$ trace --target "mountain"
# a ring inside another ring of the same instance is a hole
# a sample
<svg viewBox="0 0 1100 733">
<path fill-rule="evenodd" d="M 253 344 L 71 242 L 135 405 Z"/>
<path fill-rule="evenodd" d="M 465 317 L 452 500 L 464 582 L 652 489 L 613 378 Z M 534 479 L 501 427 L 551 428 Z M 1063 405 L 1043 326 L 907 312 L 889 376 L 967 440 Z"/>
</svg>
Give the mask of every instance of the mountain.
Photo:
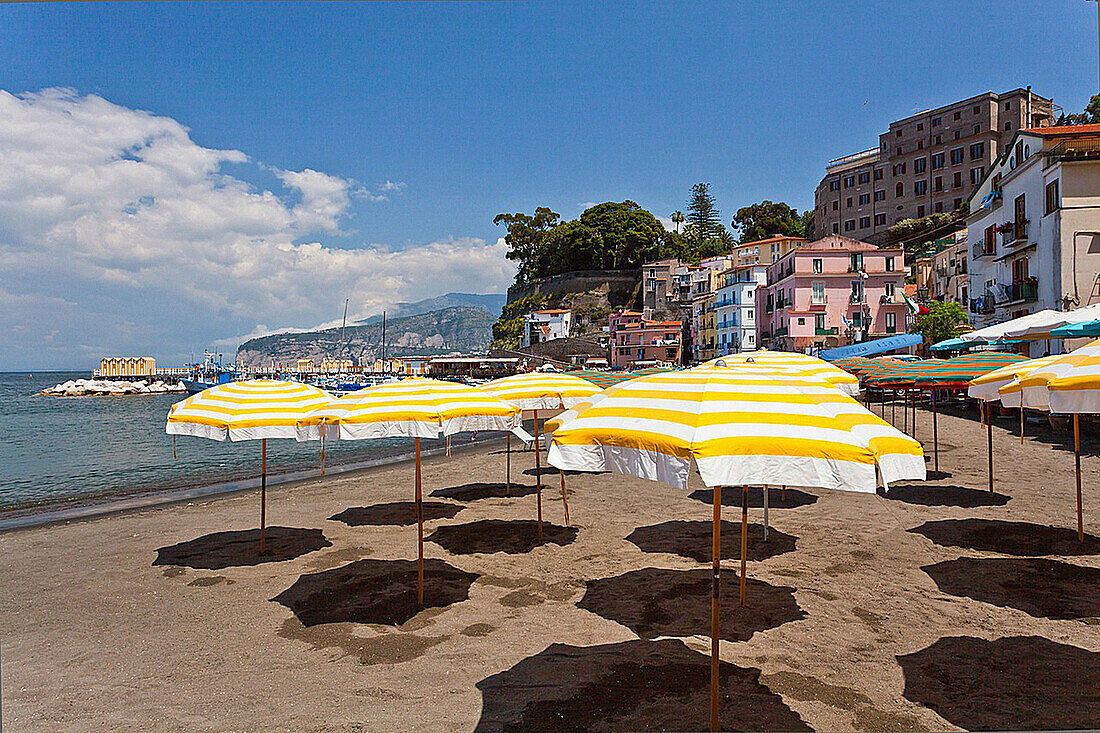
<svg viewBox="0 0 1100 733">
<path fill-rule="evenodd" d="M 454 292 L 410 303 L 406 302 L 398 303 L 386 308 L 387 314 L 387 319 L 424 314 L 457 306 L 468 306 L 484 308 L 489 313 L 494 321 L 499 317 L 503 309 L 507 296 L 503 294 L 481 294 L 455 293 Z M 381 322 L 381 315 L 375 315 L 355 322 L 361 325 Z"/>
<path fill-rule="evenodd" d="M 491 328 L 498 314 L 481 305 L 454 305 L 444 308 L 391 318 L 387 313 L 386 356 L 438 355 L 456 352 L 486 352 L 492 339 Z M 268 366 L 272 361 L 282 364 L 301 359 L 313 359 L 315 364 L 325 357 L 352 358 L 358 364 L 368 364 L 381 355 L 382 327 L 380 318 L 347 326 L 344 330 L 342 343 L 340 327 L 306 332 L 276 334 L 248 340 L 237 348 L 237 361 L 248 366 Z M 474 298 L 498 297 L 503 300 L 503 296 L 464 296 L 460 294 L 450 294 L 442 299 L 455 295 Z M 401 304 L 415 306 L 420 304 Z"/>
</svg>

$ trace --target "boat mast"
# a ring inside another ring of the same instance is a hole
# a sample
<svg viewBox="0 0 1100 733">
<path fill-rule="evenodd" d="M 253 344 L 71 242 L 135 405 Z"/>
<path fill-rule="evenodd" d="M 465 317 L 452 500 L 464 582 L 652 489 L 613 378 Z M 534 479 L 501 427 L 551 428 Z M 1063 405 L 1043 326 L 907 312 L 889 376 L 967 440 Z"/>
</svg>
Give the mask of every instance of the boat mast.
<svg viewBox="0 0 1100 733">
<path fill-rule="evenodd" d="M 386 370 L 386 312 L 384 309 L 382 316 L 382 347 L 381 351 L 382 357 L 381 370 L 384 376 Z"/>
<path fill-rule="evenodd" d="M 347 312 L 349 299 L 346 299 L 340 334 L 340 347 L 336 356 L 338 363 L 341 358 L 345 349 L 344 336 Z"/>
</svg>

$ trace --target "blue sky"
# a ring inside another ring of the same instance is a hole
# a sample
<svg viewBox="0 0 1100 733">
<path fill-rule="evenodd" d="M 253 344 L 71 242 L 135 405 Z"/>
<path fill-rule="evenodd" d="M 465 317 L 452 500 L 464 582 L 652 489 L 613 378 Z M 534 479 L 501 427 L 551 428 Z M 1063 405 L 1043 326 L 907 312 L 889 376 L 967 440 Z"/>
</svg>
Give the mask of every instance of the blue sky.
<svg viewBox="0 0 1100 733">
<path fill-rule="evenodd" d="M 710 181 L 726 221 L 738 207 L 766 197 L 806 209 L 826 159 L 873 145 L 889 120 L 959 98 L 1029 84 L 1070 111 L 1080 109 L 1097 86 L 1095 4 L 1083 1 L 922 2 L 570 3 L 143 4 L 7 5 L 0 12 L 0 88 L 14 97 L 56 87 L 68 88 L 77 106 L 96 96 L 123 110 L 143 110 L 182 126 L 198 149 L 240 151 L 219 163 L 219 172 L 261 193 L 269 191 L 290 211 L 306 194 L 278 172 L 315 171 L 347 183 L 347 201 L 327 199 L 285 227 L 289 242 L 392 254 L 436 243 L 494 243 L 502 232 L 491 224 L 494 214 L 548 205 L 570 218 L 586 203 L 631 198 L 663 218 L 684 205 L 691 183 Z M 337 305 L 265 302 L 261 313 L 221 296 L 204 305 L 180 295 L 203 323 L 173 322 L 170 303 L 143 319 L 125 311 L 144 296 L 139 286 L 113 272 L 78 275 L 63 287 L 42 276 L 0 277 L 0 300 L 45 294 L 71 308 L 122 317 L 111 335 L 66 350 L 64 332 L 54 335 L 56 350 L 31 348 L 44 334 L 33 329 L 0 343 L 0 367 L 85 366 L 96 350 L 150 350 L 164 359 L 264 328 L 313 326 Z M 393 271 L 393 284 L 358 302 L 362 315 L 379 309 L 386 299 L 425 298 L 433 289 Z M 510 276 L 505 266 L 489 278 L 439 279 L 438 289 L 502 290 Z M 0 227 L 0 249 L 28 254 L 39 228 L 9 232 Z M 41 305 L 25 301 L 15 311 L 41 314 Z M 309 288 L 353 287 L 320 279 Z M 61 138 L 82 134 L 81 128 L 59 128 Z M 132 199 L 149 198 L 135 184 Z"/>
</svg>

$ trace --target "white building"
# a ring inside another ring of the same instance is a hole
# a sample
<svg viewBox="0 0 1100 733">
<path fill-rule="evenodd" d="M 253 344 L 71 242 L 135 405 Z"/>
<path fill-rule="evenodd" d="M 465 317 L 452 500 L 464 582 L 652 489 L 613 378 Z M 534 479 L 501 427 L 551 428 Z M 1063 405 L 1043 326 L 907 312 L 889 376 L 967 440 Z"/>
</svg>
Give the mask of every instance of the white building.
<svg viewBox="0 0 1100 733">
<path fill-rule="evenodd" d="M 714 300 L 715 316 L 716 357 L 742 351 L 752 351 L 758 348 L 757 333 L 756 288 L 767 283 L 767 267 L 763 265 L 751 265 L 731 269 L 721 274 Z"/>
<path fill-rule="evenodd" d="M 565 338 L 569 336 L 572 323 L 572 311 L 567 309 L 546 309 L 530 313 L 525 318 L 523 336 L 521 340 L 521 347 L 527 347 L 550 340 Z"/>
<path fill-rule="evenodd" d="M 1068 310 L 1100 302 L 1100 124 L 1022 129 L 989 170 L 971 198 L 967 226 L 970 249 L 968 261 L 971 322 L 977 329 L 1045 309 Z M 1059 339 L 1032 343 L 1031 356 L 1062 351 Z"/>
</svg>

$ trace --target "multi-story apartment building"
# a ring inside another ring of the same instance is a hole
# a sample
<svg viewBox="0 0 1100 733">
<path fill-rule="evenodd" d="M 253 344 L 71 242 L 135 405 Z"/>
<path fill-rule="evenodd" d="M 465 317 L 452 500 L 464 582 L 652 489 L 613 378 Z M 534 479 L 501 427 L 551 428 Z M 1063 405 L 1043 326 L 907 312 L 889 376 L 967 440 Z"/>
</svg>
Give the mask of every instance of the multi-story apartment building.
<svg viewBox="0 0 1100 733">
<path fill-rule="evenodd" d="M 521 347 L 528 347 L 551 340 L 569 337 L 572 321 L 572 311 L 567 309 L 545 309 L 532 312 L 525 317 L 524 329 L 521 341 Z"/>
<path fill-rule="evenodd" d="M 640 314 L 632 313 L 628 316 L 621 314 L 613 314 L 610 318 L 611 327 L 610 362 L 612 368 L 630 368 L 641 362 L 668 362 L 679 364 L 682 359 L 682 339 L 683 325 L 681 321 L 653 321 L 641 319 Z"/>
<path fill-rule="evenodd" d="M 967 230 L 961 230 L 948 237 L 937 241 L 938 250 L 932 257 L 932 275 L 928 293 L 917 293 L 932 300 L 960 303 L 965 308 L 968 304 L 969 289 L 968 280 L 968 260 L 969 252 Z"/>
<path fill-rule="evenodd" d="M 836 235 L 830 235 L 794 250 L 767 268 L 767 284 L 756 288 L 758 343 L 765 347 L 801 351 L 838 346 L 906 331 L 907 306 L 904 299 L 903 249 L 899 248 L 880 248 L 868 243 Z"/>
<path fill-rule="evenodd" d="M 642 298 L 642 308 L 659 312 L 670 309 L 689 308 L 694 298 L 698 295 L 711 291 L 713 273 L 726 269 L 734 263 L 731 255 L 724 255 L 704 259 L 697 265 L 691 265 L 674 258 L 647 263 L 642 266 L 643 283 Z"/>
<path fill-rule="evenodd" d="M 881 136 L 877 147 L 835 159 L 826 165 L 826 173 L 815 191 L 815 225 L 818 235 L 839 234 L 874 242 L 882 241 L 888 228 L 903 219 L 956 210 L 970 195 L 1008 143 L 1021 128 L 1046 126 L 1052 123 L 1054 106 L 1050 100 L 1032 93 L 1029 86 L 1002 93 L 989 92 L 893 121 Z"/>
<path fill-rule="evenodd" d="M 732 266 L 739 267 L 760 264 L 770 264 L 786 254 L 791 249 L 806 243 L 805 238 L 775 235 L 765 239 L 736 244 L 730 256 Z"/>
<path fill-rule="evenodd" d="M 742 351 L 749 351 L 757 349 L 756 289 L 766 283 L 767 265 L 751 265 L 734 268 L 723 273 L 715 293 L 715 357 Z"/>
<path fill-rule="evenodd" d="M 971 321 L 976 328 L 994 324 L 1044 309 L 1067 310 L 1100 302 L 1100 124 L 1026 129 L 1018 133 L 971 196 L 967 225 L 970 248 L 968 268 Z M 1031 343 L 1032 356 L 1062 348 L 1059 340 Z"/>
</svg>

